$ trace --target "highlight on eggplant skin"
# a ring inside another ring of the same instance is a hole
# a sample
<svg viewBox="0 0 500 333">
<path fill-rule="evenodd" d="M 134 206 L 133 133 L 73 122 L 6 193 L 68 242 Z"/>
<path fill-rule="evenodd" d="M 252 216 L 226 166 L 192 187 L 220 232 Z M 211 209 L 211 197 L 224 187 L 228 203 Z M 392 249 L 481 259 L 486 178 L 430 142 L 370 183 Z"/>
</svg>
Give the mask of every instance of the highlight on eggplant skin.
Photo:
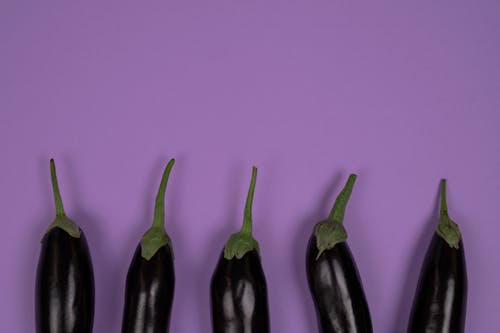
<svg viewBox="0 0 500 333">
<path fill-rule="evenodd" d="M 212 332 L 217 333 L 268 333 L 270 329 L 270 323 L 266 280 L 262 267 L 258 242 L 252 236 L 252 206 L 257 173 L 257 169 L 252 167 L 252 176 L 245 207 L 243 224 L 240 231 L 231 235 L 221 253 L 210 282 L 210 293 L 212 324 Z"/>
<path fill-rule="evenodd" d="M 36 333 L 72 332 L 91 333 L 93 328 L 94 310 L 94 277 L 91 257 L 85 236 L 77 224 L 66 216 L 59 191 L 54 161 L 50 159 L 50 164 L 52 183 L 56 207 L 56 217 L 41 240 L 41 251 L 37 267 L 35 290 L 35 299 Z"/>
<path fill-rule="evenodd" d="M 225 259 L 222 252 L 210 283 L 211 301 L 212 329 L 213 333 L 237 333 L 241 332 L 258 333 L 266 333 L 270 331 L 270 326 L 266 281 L 259 255 L 254 249 L 239 259 L 233 258 L 229 260 Z"/>
<path fill-rule="evenodd" d="M 306 269 L 309 288 L 314 302 L 319 331 L 321 333 L 373 333 L 371 318 L 367 301 L 355 261 L 347 243 L 347 233 L 343 226 L 344 213 L 357 175 L 351 174 L 344 188 L 337 198 L 327 220 L 321 222 L 316 225 L 308 243 L 306 258 Z"/>
<path fill-rule="evenodd" d="M 442 179 L 441 184 L 441 199 L 440 220 L 426 253 L 422 266 L 414 298 L 408 325 L 407 333 L 463 333 L 465 328 L 467 293 L 468 283 L 464 247 L 461 234 L 457 224 L 449 217 L 446 196 L 446 180 Z"/>
<path fill-rule="evenodd" d="M 165 229 L 165 194 L 169 176 L 175 160 L 171 159 L 164 170 L 155 203 L 154 217 L 152 226 L 146 231 L 136 248 L 127 274 L 125 290 L 125 298 L 122 323 L 122 333 L 165 333 L 169 332 L 170 318 L 174 296 L 175 282 L 174 257 L 170 238 Z"/>
<path fill-rule="evenodd" d="M 141 254 L 141 247 L 137 246 L 130 266 L 127 274 L 126 285 L 126 291 L 122 325 L 122 333 L 140 333 L 144 332 L 159 333 L 164 333 L 169 332 L 170 318 L 173 301 L 175 284 L 175 279 L 173 257 L 170 247 L 166 245 L 160 248 L 154 256 L 149 260 L 144 259 Z"/>
</svg>

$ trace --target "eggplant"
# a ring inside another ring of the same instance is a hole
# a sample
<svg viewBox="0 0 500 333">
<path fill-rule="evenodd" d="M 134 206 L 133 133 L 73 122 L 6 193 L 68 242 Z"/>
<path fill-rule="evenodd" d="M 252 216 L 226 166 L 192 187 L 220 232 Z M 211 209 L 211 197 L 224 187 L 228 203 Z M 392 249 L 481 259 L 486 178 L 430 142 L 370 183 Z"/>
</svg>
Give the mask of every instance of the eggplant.
<svg viewBox="0 0 500 333">
<path fill-rule="evenodd" d="M 92 333 L 94 313 L 94 277 L 91 257 L 85 236 L 79 226 L 65 214 L 58 184 L 54 160 L 50 159 L 50 166 L 51 176 L 56 208 L 56 217 L 44 235 L 41 241 L 41 251 L 37 267 L 35 295 L 36 333 Z"/>
<path fill-rule="evenodd" d="M 407 333 L 463 333 L 465 325 L 467 296 L 467 276 L 465 256 L 461 233 L 457 224 L 449 217 L 446 198 L 446 180 L 442 179 L 440 184 L 441 194 L 440 220 L 426 253 L 421 270 L 408 325 Z"/>
<path fill-rule="evenodd" d="M 164 206 L 166 188 L 169 176 L 175 160 L 171 159 L 165 168 L 156 199 L 153 223 L 143 236 L 135 251 L 127 274 L 125 292 L 125 300 L 122 325 L 122 333 L 165 333 L 169 331 L 170 318 L 174 294 L 175 282 L 175 277 L 171 239 L 167 233 L 164 226 L 165 215 Z"/>
<path fill-rule="evenodd" d="M 373 332 L 369 309 L 359 274 L 354 259 L 347 243 L 347 234 L 343 224 L 345 210 L 357 176 L 351 173 L 345 186 L 337 198 L 328 218 L 316 224 L 307 246 L 306 267 L 308 283 L 315 307 L 319 332 L 324 333 L 369 333 Z"/>
<path fill-rule="evenodd" d="M 240 231 L 231 235 L 221 254 L 212 277 L 210 286 L 211 304 L 212 326 L 214 333 L 269 333 L 270 326 L 266 280 L 261 263 L 259 245 L 252 235 L 252 206 L 257 173 L 257 168 L 253 167 L 251 182 L 245 206 L 243 226 Z"/>
</svg>

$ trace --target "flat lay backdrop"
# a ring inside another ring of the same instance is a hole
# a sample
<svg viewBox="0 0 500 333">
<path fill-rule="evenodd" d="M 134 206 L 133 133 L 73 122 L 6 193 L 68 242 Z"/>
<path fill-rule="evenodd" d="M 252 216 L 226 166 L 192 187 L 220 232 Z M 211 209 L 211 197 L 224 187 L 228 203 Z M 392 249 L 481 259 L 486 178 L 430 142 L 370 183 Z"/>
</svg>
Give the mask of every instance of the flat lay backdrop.
<svg viewBox="0 0 500 333">
<path fill-rule="evenodd" d="M 315 223 L 324 218 L 350 171 L 360 174 L 344 218 L 351 248 L 357 262 L 371 310 L 375 332 L 404 333 L 423 255 L 437 223 L 438 184 L 441 177 L 449 179 L 449 210 L 463 232 L 469 278 L 467 333 L 490 332 L 500 329 L 500 63 L 500 1 L 375 1 L 357 4 L 350 1 L 245 1 L 241 0 L 124 2 L 120 1 L 5 1 L 0 2 L 0 323 L 0 332 L 34 332 L 34 281 L 42 234 L 55 215 L 49 176 L 49 157 L 55 157 L 66 212 L 86 233 L 94 263 L 96 283 L 95 333 L 120 331 L 125 277 L 135 246 L 152 221 L 154 199 L 163 168 L 171 156 L 177 159 L 167 191 L 166 225 L 173 241 L 177 279 L 171 324 L 171 332 L 210 332 L 209 281 L 219 254 L 229 234 L 240 228 L 252 164 L 260 168 L 254 202 L 254 233 L 260 244 L 268 288 L 273 332 L 317 332 L 316 320 L 305 276 L 305 246 Z"/>
</svg>

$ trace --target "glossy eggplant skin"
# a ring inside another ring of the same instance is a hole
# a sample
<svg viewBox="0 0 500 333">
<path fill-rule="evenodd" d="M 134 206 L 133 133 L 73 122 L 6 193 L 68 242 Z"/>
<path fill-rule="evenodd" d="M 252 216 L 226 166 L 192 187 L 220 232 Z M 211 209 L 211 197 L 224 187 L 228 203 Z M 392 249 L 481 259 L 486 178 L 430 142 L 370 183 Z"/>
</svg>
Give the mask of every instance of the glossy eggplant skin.
<svg viewBox="0 0 500 333">
<path fill-rule="evenodd" d="M 265 277 L 261 264 L 260 257 L 256 250 L 252 250 L 244 255 L 241 259 L 233 258 L 230 260 L 224 259 L 224 250 L 221 255 L 211 280 L 211 304 L 213 333 L 268 333 L 270 330 L 270 325 L 267 294 L 267 289 Z"/>
<path fill-rule="evenodd" d="M 463 244 L 459 242 L 458 249 L 450 247 L 446 241 L 435 233 L 432 239 L 425 257 L 420 276 L 412 308 L 408 329 L 408 333 L 463 333 L 465 323 L 467 295 L 467 275 Z"/>
<path fill-rule="evenodd" d="M 169 245 L 162 246 L 149 261 L 141 256 L 141 248 L 140 243 L 137 247 L 127 274 L 125 293 L 125 302 L 122 326 L 122 333 L 165 333 L 169 331 L 170 318 L 173 300 L 175 283 L 175 279 L 173 259 L 173 254 Z"/>
<path fill-rule="evenodd" d="M 323 252 L 317 260 L 318 250 L 316 243 L 316 238 L 313 233 L 309 241 L 306 258 L 306 268 L 309 287 L 315 306 L 320 333 L 373 333 L 372 324 L 368 306 L 357 268 L 354 259 L 346 242 L 337 243 L 334 247 Z"/>
<path fill-rule="evenodd" d="M 94 279 L 91 258 L 85 236 L 82 231 L 79 238 L 72 237 L 65 231 L 56 226 L 46 233 L 42 241 L 42 246 L 37 269 L 35 296 L 36 318 L 36 333 L 88 333 L 92 332 L 94 312 Z"/>
</svg>

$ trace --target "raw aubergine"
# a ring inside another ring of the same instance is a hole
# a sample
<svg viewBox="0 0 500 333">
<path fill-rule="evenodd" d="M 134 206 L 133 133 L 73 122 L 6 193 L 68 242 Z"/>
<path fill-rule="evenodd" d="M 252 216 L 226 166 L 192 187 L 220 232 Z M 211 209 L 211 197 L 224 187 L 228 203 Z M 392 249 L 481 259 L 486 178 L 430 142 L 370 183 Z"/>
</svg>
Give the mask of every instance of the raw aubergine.
<svg viewBox="0 0 500 333">
<path fill-rule="evenodd" d="M 58 186 L 54 161 L 50 159 L 50 169 L 56 209 L 56 217 L 41 240 L 41 252 L 37 268 L 35 297 L 36 333 L 60 333 L 64 332 L 79 333 L 92 333 L 94 310 L 94 278 L 91 258 L 86 239 L 83 232 L 76 223 L 66 216 Z"/>
<path fill-rule="evenodd" d="M 446 180 L 442 179 L 441 184 L 441 199 L 440 220 L 427 251 L 422 267 L 409 321 L 408 333 L 463 333 L 465 323 L 467 295 L 467 272 L 461 233 L 458 226 L 448 215 L 446 196 Z"/>
<path fill-rule="evenodd" d="M 259 247 L 258 242 L 252 237 L 252 205 L 257 174 L 257 169 L 253 166 L 252 177 L 245 208 L 243 225 L 240 231 L 230 236 L 221 254 L 211 280 L 211 301 L 212 325 L 214 333 L 267 333 L 270 329 L 266 280 L 261 264 Z"/>
<path fill-rule="evenodd" d="M 169 331 L 170 317 L 174 294 L 175 280 L 173 257 L 173 252 L 170 238 L 166 232 L 164 226 L 165 215 L 164 206 L 166 187 L 170 173 L 176 160 L 171 159 L 165 168 L 156 199 L 153 224 L 143 236 L 140 243 L 137 247 L 127 274 L 125 294 L 125 301 L 122 326 L 122 333 L 165 333 Z"/>
<path fill-rule="evenodd" d="M 351 173 L 344 188 L 337 198 L 327 220 L 317 223 L 308 244 L 306 259 L 306 268 L 309 287 L 315 306 L 319 330 L 322 333 L 369 333 L 373 332 L 369 308 L 355 262 L 347 243 L 347 234 L 343 224 L 345 209 L 357 176 Z"/>
</svg>

